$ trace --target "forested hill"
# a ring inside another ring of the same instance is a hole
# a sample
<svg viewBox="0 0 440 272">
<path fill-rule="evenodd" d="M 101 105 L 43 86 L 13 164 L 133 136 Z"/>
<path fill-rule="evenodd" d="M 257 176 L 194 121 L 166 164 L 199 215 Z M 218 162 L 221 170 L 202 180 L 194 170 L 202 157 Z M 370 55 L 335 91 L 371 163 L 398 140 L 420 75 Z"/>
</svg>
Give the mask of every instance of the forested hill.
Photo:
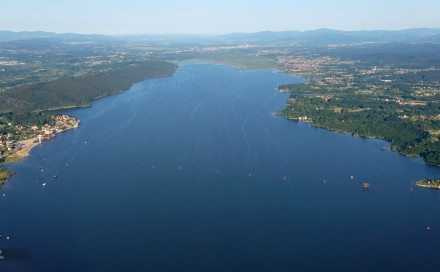
<svg viewBox="0 0 440 272">
<path fill-rule="evenodd" d="M 177 68 L 177 65 L 169 62 L 156 61 L 141 62 L 129 63 L 99 74 L 57 79 L 51 81 L 14 87 L 0 93 L 0 114 L 9 112 L 20 113 L 33 112 L 70 107 L 78 107 L 89 106 L 92 100 L 105 96 L 127 90 L 134 82 L 156 77 L 171 76 Z"/>
</svg>

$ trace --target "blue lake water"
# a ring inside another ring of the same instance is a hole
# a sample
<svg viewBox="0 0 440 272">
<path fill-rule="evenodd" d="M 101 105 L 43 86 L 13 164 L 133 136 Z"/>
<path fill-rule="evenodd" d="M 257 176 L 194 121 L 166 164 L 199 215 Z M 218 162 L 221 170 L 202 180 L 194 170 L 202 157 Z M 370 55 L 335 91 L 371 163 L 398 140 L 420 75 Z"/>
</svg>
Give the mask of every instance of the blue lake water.
<svg viewBox="0 0 440 272">
<path fill-rule="evenodd" d="M 128 92 L 96 101 L 92 108 L 73 110 L 68 113 L 82 120 L 80 128 L 60 134 L 51 142 L 46 142 L 35 148 L 27 159 L 8 166 L 17 173 L 0 192 L 0 233 L 11 236 L 10 240 L 0 239 L 0 248 L 31 249 L 32 260 L 0 262 L 0 271 L 440 271 L 439 249 L 440 245 L 440 192 L 413 186 L 417 179 L 440 176 L 439 170 L 418 160 L 380 149 L 387 146 L 386 142 L 330 132 L 274 115 L 277 110 L 282 109 L 288 96 L 275 91 L 277 85 L 302 81 L 298 78 L 271 71 L 240 71 L 219 64 L 181 64 L 174 76 L 135 83 Z M 370 191 L 361 189 L 362 181 L 371 183 Z"/>
</svg>

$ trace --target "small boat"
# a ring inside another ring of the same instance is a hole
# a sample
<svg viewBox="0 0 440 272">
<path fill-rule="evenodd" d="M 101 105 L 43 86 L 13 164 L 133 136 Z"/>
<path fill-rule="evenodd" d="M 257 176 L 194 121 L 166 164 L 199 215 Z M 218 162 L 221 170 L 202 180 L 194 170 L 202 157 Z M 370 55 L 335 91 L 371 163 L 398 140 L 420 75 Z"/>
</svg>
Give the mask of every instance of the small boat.
<svg viewBox="0 0 440 272">
<path fill-rule="evenodd" d="M 43 188 L 45 185 L 46 187 L 46 183 L 42 183 Z"/>
<path fill-rule="evenodd" d="M 365 189 L 369 189 L 370 188 L 370 184 L 368 183 L 362 183 L 362 188 Z"/>
<path fill-rule="evenodd" d="M 58 177 L 59 176 L 55 175 L 51 177 L 54 179 L 57 179 Z"/>
<path fill-rule="evenodd" d="M 426 228 L 426 231 L 430 231 L 431 229 L 428 225 Z"/>
</svg>

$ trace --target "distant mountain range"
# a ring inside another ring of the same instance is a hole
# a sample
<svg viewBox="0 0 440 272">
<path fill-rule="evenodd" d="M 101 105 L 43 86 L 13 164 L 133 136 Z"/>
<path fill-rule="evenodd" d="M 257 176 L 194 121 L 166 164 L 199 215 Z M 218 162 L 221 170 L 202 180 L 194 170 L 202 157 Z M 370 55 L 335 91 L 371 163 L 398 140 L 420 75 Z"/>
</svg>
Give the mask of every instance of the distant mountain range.
<svg viewBox="0 0 440 272">
<path fill-rule="evenodd" d="M 86 41 L 107 40 L 112 38 L 111 36 L 99 35 L 92 34 L 92 35 L 87 34 L 83 34 L 65 33 L 61 34 L 49 32 L 37 31 L 26 31 L 20 32 L 4 31 L 0 31 L 0 42 L 21 40 L 38 39 L 56 39 L 70 41 Z"/>
<path fill-rule="evenodd" d="M 313 45 L 346 44 L 376 42 L 385 42 L 440 43 L 440 29 L 419 28 L 417 29 L 411 29 L 395 31 L 376 30 L 368 31 L 345 31 L 326 29 L 322 29 L 300 32 L 302 31 L 285 31 L 277 32 L 267 31 L 252 33 L 235 33 L 223 35 L 157 34 L 133 35 L 126 35 L 114 36 L 91 34 L 78 34 L 70 33 L 60 34 L 40 31 L 36 32 L 22 32 L 0 31 L 0 42 L 17 41 L 40 39 L 57 41 L 82 42 L 94 41 L 98 42 L 107 41 L 140 41 L 163 42 L 212 42 L 235 43 L 295 43 Z"/>
<path fill-rule="evenodd" d="M 271 31 L 252 33 L 236 33 L 222 36 L 225 40 L 235 40 L 259 42 L 299 42 L 311 44 L 332 44 L 370 42 L 440 42 L 440 29 L 434 29 L 422 28 L 420 29 L 413 29 L 394 31 L 377 30 L 367 31 L 344 31 L 328 29 L 321 29 L 302 32 L 298 31 L 270 32 Z"/>
</svg>

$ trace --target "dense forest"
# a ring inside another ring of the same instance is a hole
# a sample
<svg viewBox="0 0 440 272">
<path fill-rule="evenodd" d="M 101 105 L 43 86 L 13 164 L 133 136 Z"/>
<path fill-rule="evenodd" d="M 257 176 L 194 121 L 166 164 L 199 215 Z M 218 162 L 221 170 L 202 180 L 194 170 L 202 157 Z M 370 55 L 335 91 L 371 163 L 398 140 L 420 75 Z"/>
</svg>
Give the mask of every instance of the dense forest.
<svg viewBox="0 0 440 272">
<path fill-rule="evenodd" d="M 6 91 L 0 93 L 0 129 L 1 135 L 12 134 L 14 136 L 8 140 L 14 140 L 16 136 L 17 132 L 15 125 L 20 125 L 27 126 L 31 124 L 39 126 L 55 123 L 52 117 L 53 113 L 48 110 L 70 107 L 78 107 L 89 106 L 92 100 L 105 96 L 126 90 L 135 82 L 146 79 L 158 77 L 169 76 L 173 74 L 177 68 L 177 65 L 168 62 L 156 61 L 149 61 L 146 62 L 117 63 L 112 65 L 111 69 L 97 74 L 74 77 L 56 79 L 56 80 L 13 87 Z M 5 157 L 0 157 L 0 188 L 6 180 L 14 174 L 13 172 L 4 168 Z M 7 125 L 9 123 L 15 124 L 13 126 Z"/>
<path fill-rule="evenodd" d="M 440 128 L 440 122 L 439 118 L 440 106 L 436 103 L 428 103 L 416 106 L 404 105 L 380 96 L 355 94 L 351 92 L 337 92 L 315 91 L 312 96 L 307 84 L 294 84 L 279 87 L 291 93 L 291 97 L 286 108 L 279 113 L 289 118 L 298 120 L 307 117 L 306 121 L 311 123 L 315 126 L 359 136 L 379 138 L 390 142 L 392 149 L 409 156 L 420 156 L 429 163 L 440 165 L 440 140 L 437 133 Z"/>
<path fill-rule="evenodd" d="M 17 86 L 0 93 L 0 114 L 12 113 L 16 114 L 35 112 L 70 107 L 78 107 L 89 106 L 94 99 L 127 90 L 134 82 L 150 78 L 166 76 L 172 75 L 178 66 L 170 62 L 152 61 L 137 63 L 135 62 L 123 66 L 119 65 L 115 68 L 97 75 L 89 75 L 58 79 L 46 82 Z"/>
</svg>

